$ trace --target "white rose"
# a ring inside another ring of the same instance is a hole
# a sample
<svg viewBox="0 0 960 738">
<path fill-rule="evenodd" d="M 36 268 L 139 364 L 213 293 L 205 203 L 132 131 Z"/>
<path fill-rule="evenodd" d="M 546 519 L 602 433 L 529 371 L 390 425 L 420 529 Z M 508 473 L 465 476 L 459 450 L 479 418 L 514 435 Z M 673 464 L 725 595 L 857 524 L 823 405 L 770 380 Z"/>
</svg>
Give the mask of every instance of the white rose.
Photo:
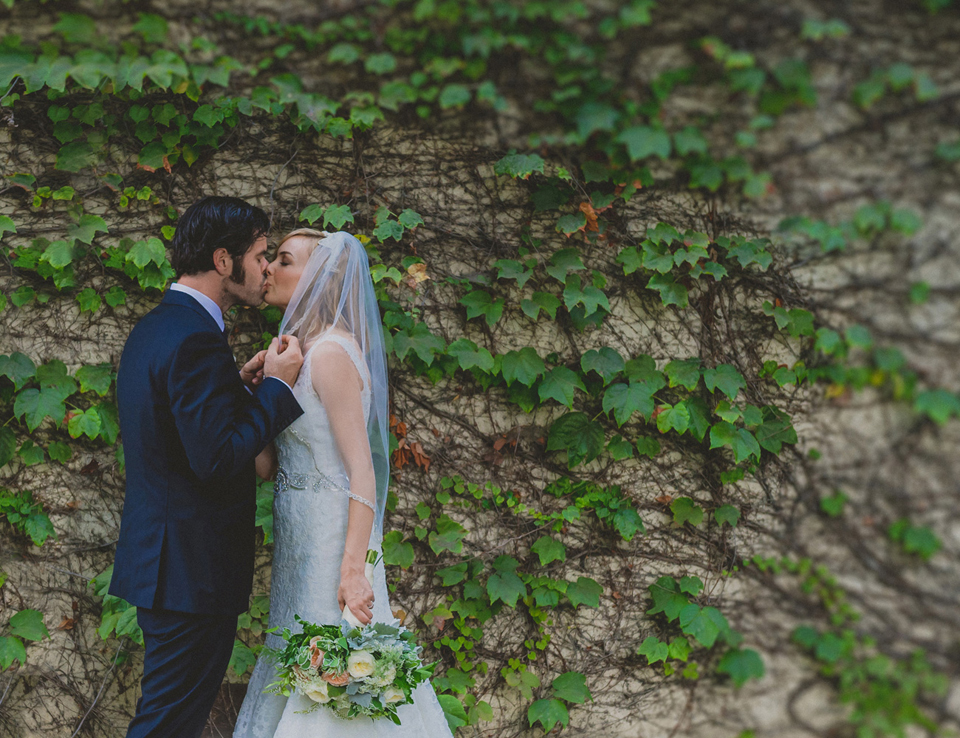
<svg viewBox="0 0 960 738">
<path fill-rule="evenodd" d="M 367 677 L 373 673 L 376 667 L 376 662 L 373 656 L 369 652 L 363 651 L 355 651 L 348 657 L 347 668 L 349 674 L 356 679 Z"/>
<path fill-rule="evenodd" d="M 327 684 L 324 682 L 313 682 L 307 690 L 305 690 L 305 694 L 307 697 L 315 702 L 323 704 L 329 702 L 331 698 L 328 693 Z"/>
<path fill-rule="evenodd" d="M 401 702 L 405 700 L 405 693 L 400 689 L 391 685 L 387 687 L 381 695 L 381 699 L 384 704 L 389 704 L 397 702 Z"/>
</svg>

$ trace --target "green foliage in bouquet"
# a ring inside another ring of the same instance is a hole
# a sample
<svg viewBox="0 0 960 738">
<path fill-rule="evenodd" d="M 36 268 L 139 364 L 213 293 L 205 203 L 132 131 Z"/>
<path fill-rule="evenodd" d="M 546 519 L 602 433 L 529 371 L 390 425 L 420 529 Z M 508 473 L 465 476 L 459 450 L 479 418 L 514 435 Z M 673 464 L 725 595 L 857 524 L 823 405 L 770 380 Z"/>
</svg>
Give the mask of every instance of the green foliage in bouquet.
<svg viewBox="0 0 960 738">
<path fill-rule="evenodd" d="M 416 642 L 416 635 L 402 626 L 383 623 L 372 623 L 362 628 L 351 627 L 345 622 L 340 625 L 316 625 L 295 616 L 296 621 L 304 627 L 300 634 L 285 628 L 282 636 L 286 644 L 281 650 L 264 649 L 264 654 L 275 659 L 279 679 L 269 687 L 274 693 L 289 697 L 295 690 L 314 702 L 309 711 L 325 706 L 334 710 L 338 717 L 349 719 L 357 717 L 386 718 L 399 725 L 397 706 L 413 703 L 413 690 L 432 676 L 435 664 L 423 665 L 420 656 L 421 648 Z"/>
</svg>

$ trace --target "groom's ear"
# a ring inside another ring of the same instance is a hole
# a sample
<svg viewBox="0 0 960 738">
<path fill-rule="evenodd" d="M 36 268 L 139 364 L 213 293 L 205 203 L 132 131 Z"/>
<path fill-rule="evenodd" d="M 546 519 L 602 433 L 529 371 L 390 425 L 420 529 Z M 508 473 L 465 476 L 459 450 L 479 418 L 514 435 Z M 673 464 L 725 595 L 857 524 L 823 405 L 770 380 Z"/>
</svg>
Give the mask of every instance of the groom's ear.
<svg viewBox="0 0 960 738">
<path fill-rule="evenodd" d="M 213 262 L 213 267 L 220 276 L 229 276 L 232 272 L 233 259 L 226 248 L 219 248 L 214 251 L 212 258 Z"/>
</svg>

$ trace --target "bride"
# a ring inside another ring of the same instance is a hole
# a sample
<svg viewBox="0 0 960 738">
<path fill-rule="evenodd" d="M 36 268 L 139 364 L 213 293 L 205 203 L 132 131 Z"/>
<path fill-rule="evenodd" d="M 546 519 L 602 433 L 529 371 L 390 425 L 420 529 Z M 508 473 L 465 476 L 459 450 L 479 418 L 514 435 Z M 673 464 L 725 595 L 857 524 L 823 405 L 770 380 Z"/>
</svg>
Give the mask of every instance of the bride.
<svg viewBox="0 0 960 738">
<path fill-rule="evenodd" d="M 387 376 L 383 332 L 366 253 L 360 241 L 348 234 L 298 229 L 284 237 L 266 273 L 266 302 L 285 310 L 279 334 L 297 336 L 305 359 L 293 391 L 305 413 L 257 458 L 257 473 L 266 480 L 276 474 L 274 504 L 274 552 L 272 568 L 270 626 L 298 630 L 294 615 L 319 624 L 338 624 L 345 604 L 362 623 L 393 621 L 382 561 L 374 569 L 373 588 L 363 574 L 367 548 L 381 551 L 389 468 Z M 452 735 L 429 681 L 414 689 L 414 703 L 397 708 L 401 724 L 367 718 L 341 719 L 325 708 L 307 712 L 313 703 L 296 691 L 289 698 L 263 692 L 277 676 L 270 658 L 260 658 L 256 664 L 238 719 L 233 738 L 448 738 Z M 284 643 L 277 634 L 269 634 L 265 645 L 278 649 Z"/>
</svg>

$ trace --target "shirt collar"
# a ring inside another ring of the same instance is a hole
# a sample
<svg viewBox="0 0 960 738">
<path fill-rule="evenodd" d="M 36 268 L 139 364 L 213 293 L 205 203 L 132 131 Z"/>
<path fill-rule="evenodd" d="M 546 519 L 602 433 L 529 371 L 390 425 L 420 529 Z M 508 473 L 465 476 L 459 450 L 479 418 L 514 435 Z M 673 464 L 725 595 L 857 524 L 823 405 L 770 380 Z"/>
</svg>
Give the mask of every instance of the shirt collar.
<svg viewBox="0 0 960 738">
<path fill-rule="evenodd" d="M 221 308 L 209 297 L 196 289 L 174 282 L 168 289 L 185 293 L 193 298 L 211 315 L 218 325 L 221 331 L 225 330 L 225 325 Z"/>
</svg>

